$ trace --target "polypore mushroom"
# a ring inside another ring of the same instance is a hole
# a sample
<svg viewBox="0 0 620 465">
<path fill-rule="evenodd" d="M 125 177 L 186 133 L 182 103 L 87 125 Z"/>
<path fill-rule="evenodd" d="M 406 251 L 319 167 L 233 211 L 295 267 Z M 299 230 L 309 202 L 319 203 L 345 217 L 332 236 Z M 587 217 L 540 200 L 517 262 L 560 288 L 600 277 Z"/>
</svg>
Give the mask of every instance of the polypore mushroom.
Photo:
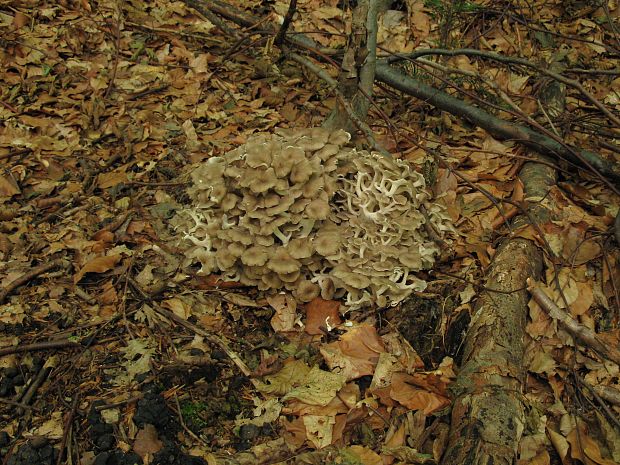
<svg viewBox="0 0 620 465">
<path fill-rule="evenodd" d="M 327 229 L 323 231 L 320 230 L 316 235 L 313 241 L 313 245 L 315 250 L 321 255 L 325 257 L 331 256 L 337 253 L 340 247 L 340 243 L 341 233 L 335 230 Z"/>
<path fill-rule="evenodd" d="M 259 169 L 255 170 L 251 175 L 248 172 L 248 177 L 247 186 L 255 193 L 260 193 L 265 192 L 276 185 L 278 179 L 275 174 L 273 168 L 268 168 L 263 170 Z"/>
<path fill-rule="evenodd" d="M 300 262 L 292 257 L 290 255 L 284 247 L 279 247 L 276 251 L 271 257 L 267 263 L 267 267 L 271 270 L 281 275 L 288 273 L 292 273 L 299 270 L 300 266 Z"/>
<path fill-rule="evenodd" d="M 351 138 L 351 135 L 347 132 L 343 130 L 338 130 L 331 133 L 328 139 L 329 143 L 334 144 L 340 146 L 342 146 L 349 142 Z"/>
<path fill-rule="evenodd" d="M 241 261 L 244 265 L 253 266 L 262 266 L 266 264 L 269 257 L 268 250 L 266 247 L 258 245 L 249 248 L 244 251 L 240 257 Z"/>
<path fill-rule="evenodd" d="M 306 216 L 312 219 L 321 220 L 327 219 L 328 216 L 331 210 L 329 204 L 326 199 L 322 198 L 317 198 L 309 203 L 305 209 Z"/>
<path fill-rule="evenodd" d="M 363 289 L 368 287 L 371 282 L 369 278 L 363 274 L 349 271 L 342 271 L 335 268 L 332 272 L 333 276 L 341 280 L 344 284 L 346 286 L 356 289 Z"/>
<path fill-rule="evenodd" d="M 271 166 L 278 177 L 279 178 L 283 178 L 289 175 L 293 166 L 305 159 L 305 154 L 304 150 L 298 147 L 289 145 L 283 148 L 281 152 L 273 155 Z"/>
<path fill-rule="evenodd" d="M 249 140 L 246 150 L 245 162 L 248 166 L 252 168 L 267 167 L 271 165 L 272 159 L 271 151 L 269 149 L 266 142 L 255 141 L 255 142 L 250 144 Z"/>
<path fill-rule="evenodd" d="M 314 172 L 311 163 L 305 158 L 299 162 L 294 165 L 291 170 L 290 178 L 291 182 L 297 184 L 301 184 L 306 182 L 311 177 Z"/>
<path fill-rule="evenodd" d="M 312 244 L 309 239 L 303 238 L 297 238 L 290 241 L 286 247 L 286 248 L 292 258 L 299 259 L 305 259 L 311 257 L 313 253 L 313 248 Z"/>
<path fill-rule="evenodd" d="M 220 270 L 223 271 L 227 270 L 233 267 L 237 259 L 227 248 L 221 248 L 216 252 L 215 256 L 217 265 Z"/>
<path fill-rule="evenodd" d="M 318 285 L 307 280 L 303 280 L 298 283 L 296 288 L 293 293 L 296 298 L 300 301 L 305 303 L 310 301 L 317 297 L 320 293 L 320 288 Z"/>
<path fill-rule="evenodd" d="M 300 300 L 306 300 L 319 292 L 324 299 L 343 298 L 351 309 L 373 302 L 382 305 L 400 301 L 414 290 L 422 289 L 425 283 L 414 275 L 416 271 L 431 266 L 439 251 L 423 227 L 427 218 L 439 234 L 451 228 L 445 209 L 429 202 L 429 194 L 424 188 L 424 178 L 405 162 L 345 146 L 351 138 L 347 132 L 315 128 L 300 130 L 277 130 L 275 135 L 251 136 L 246 144 L 220 157 L 214 157 L 196 168 L 192 174 L 194 185 L 187 191 L 194 204 L 179 212 L 175 225 L 182 234 L 181 239 L 188 249 L 187 260 L 200 262 L 202 273 L 219 270 L 222 276 L 267 290 L 291 289 Z M 426 206 L 427 216 L 420 213 L 421 205 Z"/>
</svg>

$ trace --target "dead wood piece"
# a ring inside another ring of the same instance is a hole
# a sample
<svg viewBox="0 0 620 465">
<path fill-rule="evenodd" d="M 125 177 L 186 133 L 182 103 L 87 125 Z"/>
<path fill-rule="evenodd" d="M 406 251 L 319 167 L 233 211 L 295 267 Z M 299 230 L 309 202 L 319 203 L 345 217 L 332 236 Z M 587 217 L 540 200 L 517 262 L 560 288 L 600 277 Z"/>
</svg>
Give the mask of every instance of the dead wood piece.
<svg viewBox="0 0 620 465">
<path fill-rule="evenodd" d="M 525 328 L 528 293 L 524 288 L 526 277 L 539 275 L 542 268 L 542 255 L 533 242 L 525 239 L 516 239 L 504 243 L 497 252 L 487 277 L 485 287 L 505 291 L 515 291 L 511 294 L 500 294 L 486 291 L 481 294 L 466 339 L 462 368 L 457 379 L 456 387 L 460 392 L 453 404 L 450 439 L 442 464 L 477 463 L 512 464 L 526 422 L 521 397 L 521 387 L 524 376 L 523 363 L 524 346 L 522 336 Z"/>
<path fill-rule="evenodd" d="M 556 319 L 565 330 L 582 343 L 596 351 L 599 355 L 620 365 L 620 350 L 606 343 L 592 330 L 580 324 L 576 321 L 567 313 L 558 307 L 546 294 L 541 288 L 535 286 L 535 284 L 530 282 L 529 290 L 532 295 L 541 308 L 545 310 L 552 318 Z"/>
<path fill-rule="evenodd" d="M 377 79 L 401 91 L 427 102 L 435 107 L 466 119 L 473 124 L 484 129 L 493 136 L 501 140 L 514 140 L 536 151 L 569 160 L 580 165 L 584 165 L 599 173 L 604 181 L 604 176 L 620 181 L 620 165 L 608 161 L 591 152 L 563 145 L 555 140 L 526 127 L 510 122 L 499 119 L 483 110 L 468 104 L 452 96 L 408 76 L 384 63 L 378 63 L 376 71 Z M 620 193 L 615 185 L 606 180 L 609 187 L 616 193 Z"/>
<path fill-rule="evenodd" d="M 614 388 L 607 386 L 595 386 L 594 390 L 601 398 L 611 403 L 616 406 L 620 406 L 620 391 Z"/>
<path fill-rule="evenodd" d="M 193 8 L 201 14 L 211 22 L 215 26 L 219 29 L 226 35 L 234 38 L 237 37 L 237 31 L 231 28 L 208 8 L 196 1 L 192 0 L 188 0 L 184 3 Z"/>
<path fill-rule="evenodd" d="M 145 396 L 141 393 L 137 395 L 121 401 L 109 404 L 99 405 L 94 407 L 95 411 L 99 412 L 110 409 L 119 407 L 125 405 L 135 403 L 142 399 Z"/>
<path fill-rule="evenodd" d="M 78 392 L 76 393 L 72 402 L 70 411 L 65 415 L 62 438 L 60 446 L 57 460 L 56 465 L 61 465 L 63 461 L 63 457 L 65 449 L 67 446 L 67 442 L 73 423 L 77 409 L 80 397 Z M 69 458 L 69 454 L 67 454 L 67 458 Z"/>
<path fill-rule="evenodd" d="M 54 340 L 50 341 L 46 341 L 37 343 L 29 344 L 25 344 L 8 347 L 0 349 L 0 357 L 17 353 L 31 352 L 45 350 L 68 347 L 76 347 L 81 345 L 75 342 L 67 340 Z"/>
<path fill-rule="evenodd" d="M 286 35 L 288 29 L 292 21 L 294 15 L 296 11 L 297 0 L 290 0 L 290 4 L 281 26 L 274 40 L 274 42 L 277 46 L 281 46 L 284 42 Z"/>
<path fill-rule="evenodd" d="M 39 388 L 47 378 L 53 369 L 56 361 L 52 358 L 40 369 L 36 377 L 32 381 L 28 387 L 26 391 L 23 392 L 23 395 L 19 395 L 15 400 L 24 404 L 29 405 L 32 400 L 35 394 Z M 24 409 L 18 406 L 17 411 L 20 415 L 24 413 Z"/>
<path fill-rule="evenodd" d="M 35 267 L 30 271 L 8 284 L 4 289 L 0 290 L 0 304 L 4 303 L 6 299 L 14 290 L 53 268 L 66 266 L 67 262 L 61 258 L 50 262 L 39 265 Z"/>
</svg>

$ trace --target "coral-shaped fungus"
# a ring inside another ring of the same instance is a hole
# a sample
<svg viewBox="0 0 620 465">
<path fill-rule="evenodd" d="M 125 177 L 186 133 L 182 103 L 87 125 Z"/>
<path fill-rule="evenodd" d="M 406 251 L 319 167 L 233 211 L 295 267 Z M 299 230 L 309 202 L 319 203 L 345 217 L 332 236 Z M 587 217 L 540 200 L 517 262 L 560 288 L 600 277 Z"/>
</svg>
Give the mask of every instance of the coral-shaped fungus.
<svg viewBox="0 0 620 465">
<path fill-rule="evenodd" d="M 377 153 L 356 150 L 347 146 L 350 136 L 342 130 L 332 131 L 320 128 L 254 135 L 245 144 L 221 157 L 213 157 L 191 170 L 193 185 L 187 190 L 193 204 L 178 212 L 174 220 L 177 231 L 182 231 L 182 243 L 186 249 L 187 265 L 198 262 L 201 274 L 219 273 L 223 279 L 257 287 L 262 290 L 291 290 L 299 301 L 308 301 L 319 295 L 325 299 L 343 298 L 347 307 L 352 309 L 371 304 L 382 306 L 399 303 L 413 291 L 422 291 L 427 284 L 415 275 L 417 271 L 431 267 L 439 251 L 437 245 L 429 238 L 424 226 L 428 218 L 434 230 L 441 234 L 451 228 L 445 209 L 430 201 L 423 177 L 406 162 L 387 158 Z M 427 217 L 420 212 L 421 206 L 426 207 Z"/>
</svg>

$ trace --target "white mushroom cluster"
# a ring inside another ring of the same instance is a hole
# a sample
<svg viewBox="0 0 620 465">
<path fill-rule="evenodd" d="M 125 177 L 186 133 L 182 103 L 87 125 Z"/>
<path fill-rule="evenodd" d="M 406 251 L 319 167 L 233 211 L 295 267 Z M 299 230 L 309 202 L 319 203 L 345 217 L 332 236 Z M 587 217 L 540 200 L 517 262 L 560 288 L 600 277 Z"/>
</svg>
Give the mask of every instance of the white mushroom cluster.
<svg viewBox="0 0 620 465">
<path fill-rule="evenodd" d="M 384 306 L 400 302 L 413 291 L 422 291 L 427 284 L 416 276 L 416 272 L 430 267 L 439 251 L 437 246 L 427 235 L 424 224 L 427 218 L 419 210 L 423 204 L 434 230 L 441 233 L 452 228 L 443 207 L 430 202 L 423 177 L 404 161 L 388 159 L 379 154 L 356 150 L 347 146 L 351 135 L 341 130 L 332 132 L 321 127 L 253 136 L 242 146 L 220 157 L 214 157 L 195 167 L 190 174 L 194 184 L 187 190 L 192 204 L 180 211 L 173 220 L 186 250 L 186 264 L 200 264 L 200 274 L 219 273 L 223 279 L 257 287 L 262 290 L 289 290 L 303 303 L 320 295 L 325 299 L 342 298 L 350 309 L 373 304 Z"/>
</svg>

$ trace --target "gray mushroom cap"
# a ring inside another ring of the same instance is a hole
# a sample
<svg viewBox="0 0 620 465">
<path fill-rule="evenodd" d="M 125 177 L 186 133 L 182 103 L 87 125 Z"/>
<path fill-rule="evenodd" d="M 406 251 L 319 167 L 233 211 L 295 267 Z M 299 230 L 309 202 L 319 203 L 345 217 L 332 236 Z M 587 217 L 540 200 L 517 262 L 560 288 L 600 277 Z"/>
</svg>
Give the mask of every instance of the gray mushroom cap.
<svg viewBox="0 0 620 465">
<path fill-rule="evenodd" d="M 281 275 L 288 273 L 292 273 L 300 269 L 300 262 L 292 257 L 290 255 L 284 247 L 279 247 L 273 255 L 269 259 L 267 263 L 267 267 L 271 270 Z"/>
</svg>

